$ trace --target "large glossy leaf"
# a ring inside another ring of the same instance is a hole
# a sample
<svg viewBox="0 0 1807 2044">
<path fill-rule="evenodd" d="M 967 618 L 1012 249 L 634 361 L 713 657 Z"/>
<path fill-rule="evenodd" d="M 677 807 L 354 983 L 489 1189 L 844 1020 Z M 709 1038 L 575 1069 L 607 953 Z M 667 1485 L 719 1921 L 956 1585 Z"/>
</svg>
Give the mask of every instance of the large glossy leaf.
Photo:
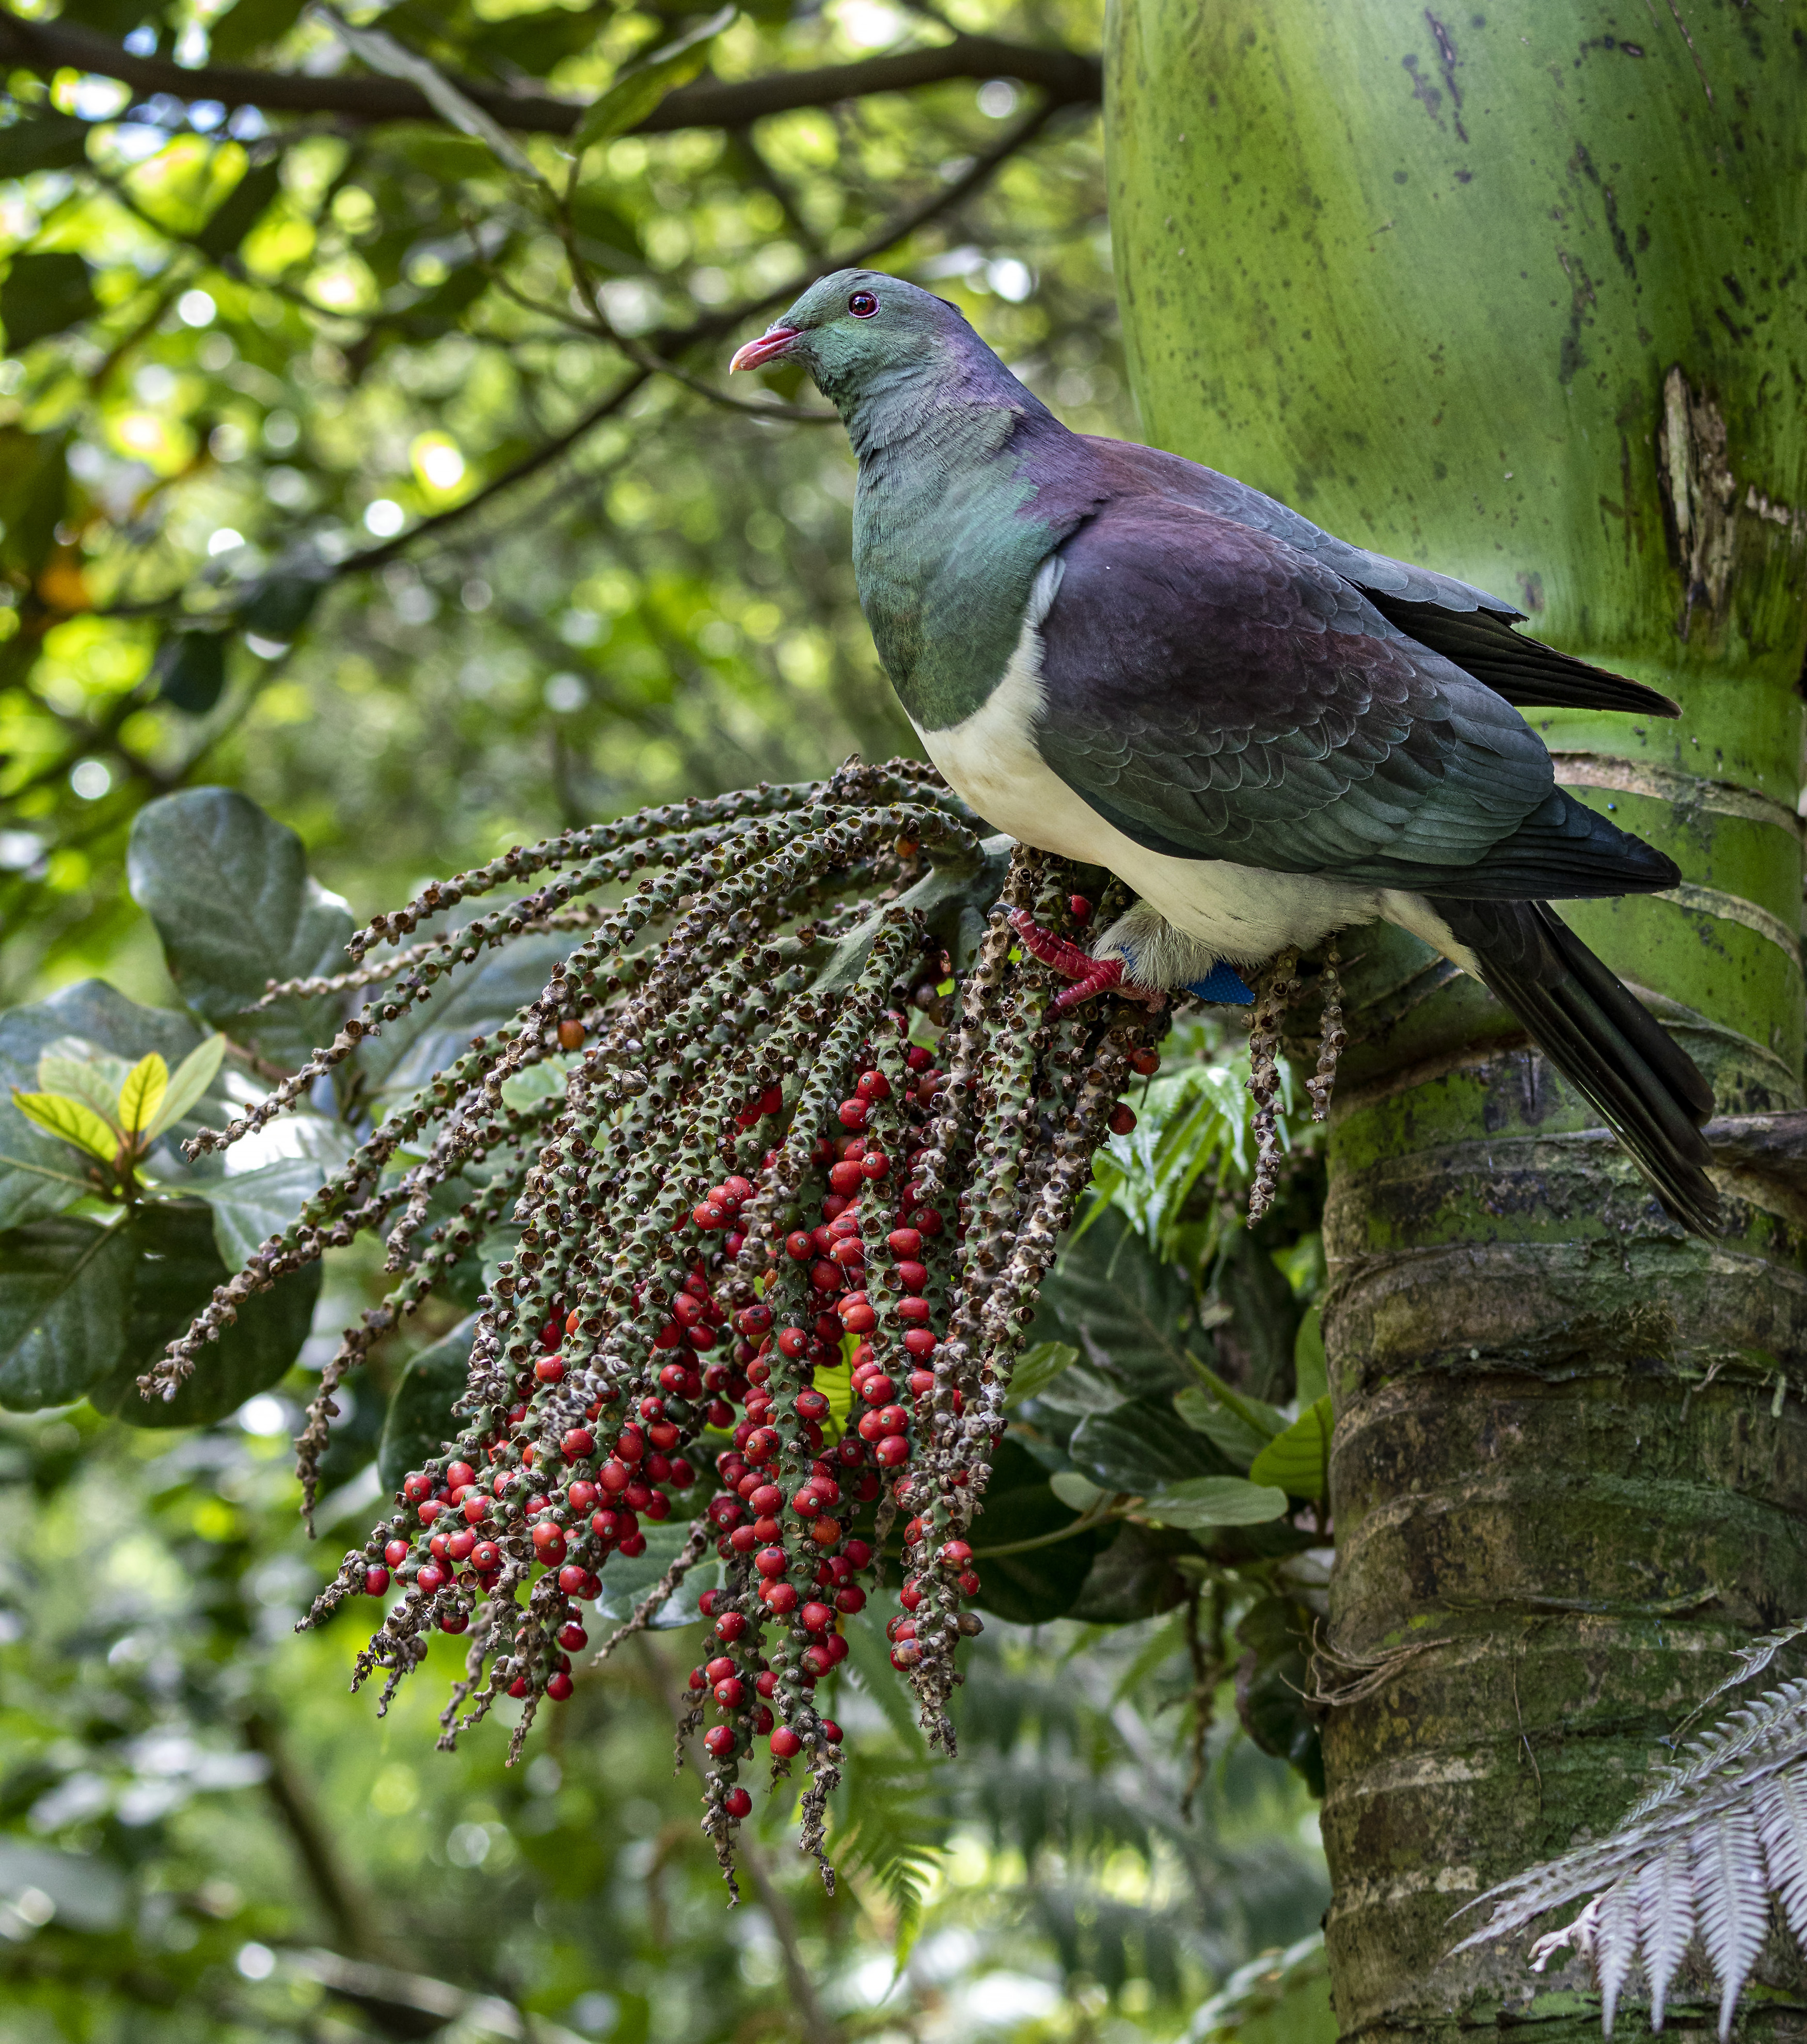
<svg viewBox="0 0 1807 2044">
<path fill-rule="evenodd" d="M 1264 1523 L 1284 1516 L 1287 1505 L 1286 1491 L 1234 1476 L 1208 1476 L 1186 1479 L 1151 1493 L 1145 1497 L 1143 1508 L 1151 1520 L 1163 1525 L 1186 1529 Z"/>
<path fill-rule="evenodd" d="M 131 831 L 127 867 L 132 895 L 156 922 L 175 985 L 194 1011 L 281 1062 L 297 1063 L 336 1028 L 336 1009 L 331 1000 L 285 1001 L 251 1016 L 245 1012 L 262 997 L 270 980 L 333 974 L 347 967 L 344 947 L 353 926 L 349 909 L 307 875 L 300 839 L 235 790 L 202 787 L 166 797 L 141 809 Z"/>
<path fill-rule="evenodd" d="M 1174 1395 L 1174 1408 L 1191 1428 L 1209 1438 L 1235 1466 L 1244 1470 L 1269 1443 L 1286 1430 L 1286 1420 L 1274 1408 L 1238 1397 L 1226 1399 L 1203 1385 L 1190 1386 Z"/>
<path fill-rule="evenodd" d="M 1078 1359 L 1078 1350 L 1071 1345 L 1054 1341 L 1036 1342 L 1018 1358 L 1013 1370 L 1006 1404 L 1012 1406 L 1044 1393 L 1047 1388 L 1072 1366 Z"/>
<path fill-rule="evenodd" d="M 153 1049 L 175 1066 L 196 1048 L 200 1035 L 187 1016 L 140 1006 L 103 982 L 90 980 L 64 988 L 48 1000 L 0 1012 L 0 1229 L 14 1228 L 62 1211 L 93 1190 L 75 1152 L 54 1136 L 33 1128 L 12 1104 L 11 1089 L 34 1089 L 38 1085 L 40 1060 L 48 1050 L 71 1055 L 85 1047 L 118 1059 L 127 1067 Z M 187 1119 L 171 1132 L 172 1140 L 191 1131 L 197 1123 Z"/>
<path fill-rule="evenodd" d="M 1324 1498 L 1328 1491 L 1328 1463 L 1332 1423 L 1331 1400 L 1327 1394 L 1307 1408 L 1286 1430 L 1263 1449 L 1250 1466 L 1249 1476 L 1255 1483 L 1277 1485 L 1292 1496 L 1316 1500 Z"/>
<path fill-rule="evenodd" d="M 74 1216 L 60 1216 L 0 1234 L 0 1406 L 25 1412 L 80 1399 L 119 1363 L 128 1342 L 135 1249 L 125 1228 Z"/>
<path fill-rule="evenodd" d="M 1198 1324 L 1191 1286 L 1181 1269 L 1160 1262 L 1125 1216 L 1109 1208 L 1069 1247 L 1044 1284 L 1031 1339 L 1061 1339 L 1075 1345 L 1092 1366 L 1132 1397 L 1174 1389 L 1197 1380 L 1187 1339 Z"/>
<path fill-rule="evenodd" d="M 85 1156 L 106 1162 L 113 1158 L 119 1141 L 113 1130 L 86 1101 L 56 1093 L 15 1091 L 12 1096 L 14 1108 L 33 1126 L 82 1151 Z"/>
<path fill-rule="evenodd" d="M 1075 1429 L 1068 1444 L 1068 1456 L 1082 1473 L 1105 1489 L 1148 1494 L 1193 1477 L 1235 1476 L 1239 1473 L 1228 1458 L 1205 1436 L 1177 1424 L 1171 1403 L 1162 1398 L 1130 1400 L 1106 1412 L 1089 1414 Z"/>
<path fill-rule="evenodd" d="M 639 1602 L 668 1570 L 688 1539 L 688 1520 L 675 1519 L 661 1524 L 642 1523 L 648 1546 L 640 1557 L 611 1556 L 602 1572 L 602 1593 L 593 1606 L 597 1619 L 606 1625 L 626 1621 Z M 667 1630 L 695 1624 L 698 1619 L 698 1601 L 705 1589 L 719 1586 L 723 1577 L 720 1563 L 712 1556 L 693 1568 L 650 1620 L 650 1630 Z"/>
<path fill-rule="evenodd" d="M 256 1170 L 197 1184 L 193 1189 L 211 1208 L 215 1247 L 229 1271 L 237 1271 L 270 1235 L 283 1232 L 292 1225 L 301 1207 L 325 1181 L 326 1167 L 314 1158 L 284 1158 Z"/>
<path fill-rule="evenodd" d="M 1239 1623 L 1236 1637 L 1245 1650 L 1236 1672 L 1236 1692 L 1239 1717 L 1251 1739 L 1261 1750 L 1286 1761 L 1301 1774 L 1317 1797 L 1324 1794 L 1324 1763 L 1317 1721 L 1321 1713 L 1305 1700 L 1310 1684 L 1306 1653 L 1313 1628 L 1311 1613 L 1290 1600 L 1275 1596 L 1257 1602 Z"/>
<path fill-rule="evenodd" d="M 1197 1553 L 1196 1546 L 1183 1531 L 1125 1523 L 1107 1546 L 1096 1556 L 1078 1597 L 1068 1615 L 1084 1623 L 1121 1624 L 1148 1618 L 1184 1600 L 1190 1587 L 1187 1578 L 1175 1565 L 1178 1556 Z"/>
<path fill-rule="evenodd" d="M 229 1274 L 215 1246 L 211 1213 L 203 1204 L 183 1203 L 143 1206 L 130 1224 L 130 1244 L 134 1254 L 125 1358 L 118 1368 L 87 1393 L 97 1409 L 138 1427 L 161 1428 L 210 1424 L 279 1381 L 291 1366 L 309 1332 L 322 1276 L 317 1260 L 281 1278 L 270 1291 L 254 1294 L 239 1308 L 237 1320 L 202 1351 L 193 1374 L 170 1401 L 144 1399 L 134 1380 L 149 1368 Z"/>
<path fill-rule="evenodd" d="M 416 1354 L 404 1369 L 391 1397 L 378 1457 L 379 1469 L 386 1491 L 398 1491 L 405 1477 L 440 1450 L 459 1431 L 451 1408 L 465 1389 L 477 1316 L 473 1312 L 441 1339 Z"/>
<path fill-rule="evenodd" d="M 58 334 L 88 318 L 98 309 L 87 264 L 82 256 L 70 251 L 15 255 L 0 289 L 0 326 L 4 326 L 6 349 L 16 354 L 40 339 Z"/>
<path fill-rule="evenodd" d="M 1047 1623 L 1068 1613 L 1083 1588 L 1095 1556 L 1112 1536 L 1110 1527 L 1090 1530 L 1036 1547 L 1021 1548 L 1020 1543 L 1064 1533 L 1078 1516 L 1051 1492 L 1044 1470 L 1021 1444 L 1007 1435 L 999 1446 L 980 1516 L 971 1534 L 982 1588 L 975 1602 L 1009 1622 L 1029 1624 Z M 1018 1547 L 1013 1554 L 996 1550 Z"/>
<path fill-rule="evenodd" d="M 417 1087 L 466 1050 L 473 1035 L 489 1034 L 543 991 L 554 963 L 567 955 L 568 939 L 551 934 L 515 940 L 500 952 L 486 951 L 478 962 L 436 984 L 433 995 L 392 1023 L 383 1024 L 381 1036 L 367 1039 L 359 1051 L 359 1066 L 379 1091 L 396 1093 Z"/>
</svg>

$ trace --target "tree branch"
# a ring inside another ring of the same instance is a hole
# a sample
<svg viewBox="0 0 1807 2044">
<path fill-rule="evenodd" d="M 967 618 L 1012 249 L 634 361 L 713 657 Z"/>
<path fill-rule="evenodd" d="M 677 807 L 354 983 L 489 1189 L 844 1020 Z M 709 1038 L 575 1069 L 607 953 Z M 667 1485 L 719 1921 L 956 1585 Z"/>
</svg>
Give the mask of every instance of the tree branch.
<svg viewBox="0 0 1807 2044">
<path fill-rule="evenodd" d="M 1102 61 L 1093 54 L 961 34 L 946 44 L 743 81 L 698 80 L 671 93 L 629 133 L 649 135 L 699 127 L 740 128 L 771 114 L 884 93 L 907 91 L 951 80 L 1010 77 L 1036 88 L 1052 106 L 1096 104 L 1102 94 Z M 0 61 L 49 75 L 63 66 L 117 79 L 142 96 L 167 93 L 185 102 L 212 99 L 229 108 L 248 105 L 269 111 L 338 114 L 358 121 L 440 121 L 440 116 L 419 89 L 400 79 L 356 75 L 320 76 L 232 66 L 186 67 L 165 57 L 135 56 L 110 39 L 69 21 L 29 21 L 0 10 Z M 572 132 L 586 108 L 546 94 L 507 93 L 460 77 L 453 80 L 459 91 L 506 129 L 562 136 Z"/>
</svg>

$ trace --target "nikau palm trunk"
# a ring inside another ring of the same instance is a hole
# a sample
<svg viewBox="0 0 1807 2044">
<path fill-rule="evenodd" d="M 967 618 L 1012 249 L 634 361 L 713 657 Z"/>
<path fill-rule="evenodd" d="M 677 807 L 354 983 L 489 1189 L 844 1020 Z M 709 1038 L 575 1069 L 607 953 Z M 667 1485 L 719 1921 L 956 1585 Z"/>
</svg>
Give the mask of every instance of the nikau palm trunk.
<svg viewBox="0 0 1807 2044">
<path fill-rule="evenodd" d="M 1666 1731 L 1724 1673 L 1725 1647 L 1807 1608 L 1807 1200 L 1788 1180 L 1789 1112 L 1802 1106 L 1801 697 L 1807 578 L 1807 64 L 1779 14 L 1725 1 L 1461 10 L 1310 0 L 1117 0 L 1108 44 L 1112 221 L 1132 371 L 1150 440 L 1242 476 L 1346 538 L 1459 575 L 1517 602 L 1532 636 L 1667 691 L 1683 706 L 1678 721 L 1538 711 L 1562 782 L 1677 859 L 1684 884 L 1662 897 L 1564 905 L 1560 912 L 1670 1027 L 1717 1086 L 1728 1231 L 1709 1246 L 1668 1220 L 1616 1146 L 1481 989 L 1401 932 L 1372 928 L 1344 941 L 1349 1046 L 1335 1105 L 1326 1232 L 1338 1561 L 1321 1679 L 1355 1696 L 1327 1715 L 1324 1831 L 1336 1891 L 1326 1924 L 1343 2038 L 1437 2038 L 1530 2019 L 1542 2038 L 1598 2034 L 1597 2002 L 1584 1968 L 1533 1977 L 1517 1946 L 1447 1960 L 1453 1912 L 1490 1882 L 1608 1825 L 1636 1796 Z M 1805 1997 L 1786 1993 L 1751 2013 L 1751 2034 L 1797 2034 Z"/>
</svg>

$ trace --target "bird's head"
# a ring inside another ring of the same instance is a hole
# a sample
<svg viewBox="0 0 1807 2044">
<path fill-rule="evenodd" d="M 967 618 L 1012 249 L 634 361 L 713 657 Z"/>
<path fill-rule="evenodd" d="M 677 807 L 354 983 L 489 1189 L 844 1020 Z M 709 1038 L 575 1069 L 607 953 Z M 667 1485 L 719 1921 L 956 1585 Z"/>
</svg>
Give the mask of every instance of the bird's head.
<svg viewBox="0 0 1807 2044">
<path fill-rule="evenodd" d="M 955 306 L 895 277 L 867 270 L 846 268 L 813 284 L 763 335 L 740 348 L 730 364 L 731 371 L 752 369 L 774 361 L 795 360 L 808 371 L 818 388 L 844 412 L 899 381 L 914 384 L 926 374 L 938 378 L 968 348 L 989 355 Z"/>
</svg>

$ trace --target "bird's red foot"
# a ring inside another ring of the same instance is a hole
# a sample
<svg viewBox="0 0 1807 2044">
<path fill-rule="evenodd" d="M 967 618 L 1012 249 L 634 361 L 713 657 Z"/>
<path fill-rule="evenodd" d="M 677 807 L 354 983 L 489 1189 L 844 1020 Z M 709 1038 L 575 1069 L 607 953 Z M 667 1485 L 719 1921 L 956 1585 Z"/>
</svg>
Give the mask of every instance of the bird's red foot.
<svg viewBox="0 0 1807 2044">
<path fill-rule="evenodd" d="M 1159 990 L 1123 985 L 1124 965 L 1121 959 L 1094 959 L 1076 945 L 1040 928 L 1025 909 L 1012 909 L 1009 919 L 1026 948 L 1040 962 L 1075 982 L 1057 995 L 1052 1006 L 1059 1012 L 1102 993 L 1115 989 L 1123 997 L 1147 1001 L 1152 1009 L 1164 1006 L 1166 996 Z"/>
</svg>

